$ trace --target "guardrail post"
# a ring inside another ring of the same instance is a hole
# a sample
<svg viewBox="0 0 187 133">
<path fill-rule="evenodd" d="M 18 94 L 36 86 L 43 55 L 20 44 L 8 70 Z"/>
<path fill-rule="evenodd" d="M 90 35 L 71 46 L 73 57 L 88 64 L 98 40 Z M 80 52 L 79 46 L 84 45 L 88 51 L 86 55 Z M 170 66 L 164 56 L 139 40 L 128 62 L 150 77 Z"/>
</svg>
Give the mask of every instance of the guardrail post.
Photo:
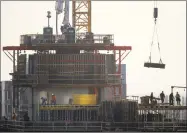
<svg viewBox="0 0 187 133">
<path fill-rule="evenodd" d="M 87 121 L 86 123 L 86 132 L 87 130 Z"/>
<path fill-rule="evenodd" d="M 53 132 L 54 130 L 54 122 L 52 122 Z"/>
<path fill-rule="evenodd" d="M 101 123 L 101 132 L 102 130 L 102 121 Z"/>
</svg>

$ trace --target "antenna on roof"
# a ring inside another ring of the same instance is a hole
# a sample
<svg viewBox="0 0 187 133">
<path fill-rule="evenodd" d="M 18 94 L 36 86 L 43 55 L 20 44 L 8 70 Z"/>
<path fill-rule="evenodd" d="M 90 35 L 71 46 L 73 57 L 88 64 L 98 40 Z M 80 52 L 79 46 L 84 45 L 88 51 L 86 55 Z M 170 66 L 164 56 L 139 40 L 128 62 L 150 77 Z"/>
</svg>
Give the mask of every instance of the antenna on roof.
<svg viewBox="0 0 187 133">
<path fill-rule="evenodd" d="M 51 13 L 52 12 L 48 11 L 47 12 L 48 16 L 47 14 L 48 22 L 48 27 L 50 27 L 49 20 L 51 17 Z"/>
</svg>

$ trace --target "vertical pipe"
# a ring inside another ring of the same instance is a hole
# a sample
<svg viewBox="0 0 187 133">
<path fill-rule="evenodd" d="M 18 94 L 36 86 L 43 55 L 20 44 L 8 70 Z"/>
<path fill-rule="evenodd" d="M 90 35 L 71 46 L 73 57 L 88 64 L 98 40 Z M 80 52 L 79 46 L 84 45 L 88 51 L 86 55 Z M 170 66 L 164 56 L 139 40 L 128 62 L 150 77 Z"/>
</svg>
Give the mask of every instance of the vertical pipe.
<svg viewBox="0 0 187 133">
<path fill-rule="evenodd" d="M 58 35 L 58 13 L 56 11 L 56 35 Z"/>
<path fill-rule="evenodd" d="M 50 27 L 49 22 L 49 17 L 48 20 L 48 27 Z"/>
</svg>

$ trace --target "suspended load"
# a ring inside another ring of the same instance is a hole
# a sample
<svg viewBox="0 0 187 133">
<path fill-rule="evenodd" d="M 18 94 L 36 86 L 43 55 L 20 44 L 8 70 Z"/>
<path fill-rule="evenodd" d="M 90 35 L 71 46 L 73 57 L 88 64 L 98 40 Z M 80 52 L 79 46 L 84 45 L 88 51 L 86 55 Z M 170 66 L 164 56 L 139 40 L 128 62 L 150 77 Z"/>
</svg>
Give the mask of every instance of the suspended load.
<svg viewBox="0 0 187 133">
<path fill-rule="evenodd" d="M 152 63 L 151 60 L 151 54 L 152 50 L 151 52 L 153 43 L 153 41 L 156 33 L 157 39 L 158 40 L 157 28 L 156 21 L 157 23 L 158 13 L 158 9 L 156 6 L 154 9 L 154 15 L 153 13 L 154 21 L 155 21 L 154 24 L 154 29 L 153 36 L 151 44 L 151 48 L 150 52 L 149 61 L 144 63 L 144 67 L 152 68 L 156 68 L 165 69 L 165 64 L 163 64 L 161 57 L 160 49 L 159 42 L 159 40 L 157 44 L 158 46 L 158 50 L 160 55 L 160 59 L 159 63 Z"/>
</svg>

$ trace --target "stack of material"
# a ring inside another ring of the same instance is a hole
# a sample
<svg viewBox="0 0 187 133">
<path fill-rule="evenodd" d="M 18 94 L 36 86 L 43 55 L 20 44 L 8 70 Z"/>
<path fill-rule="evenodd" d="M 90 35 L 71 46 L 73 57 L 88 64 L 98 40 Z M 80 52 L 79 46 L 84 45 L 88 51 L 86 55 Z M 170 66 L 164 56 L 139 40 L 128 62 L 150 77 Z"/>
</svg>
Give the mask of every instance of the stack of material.
<svg viewBox="0 0 187 133">
<path fill-rule="evenodd" d="M 145 97 L 140 97 L 141 99 L 141 104 L 146 106 L 149 105 L 149 96 L 143 96 Z"/>
<path fill-rule="evenodd" d="M 132 122 L 136 121 L 136 117 L 138 114 L 138 106 L 137 102 L 133 101 L 117 101 L 116 103 L 115 101 L 115 106 L 113 107 L 114 111 L 114 121 L 117 122 Z"/>
<path fill-rule="evenodd" d="M 113 102 L 111 101 L 103 101 L 100 106 L 99 111 L 99 119 L 102 121 L 108 122 L 113 121 Z"/>
<path fill-rule="evenodd" d="M 138 112 L 138 103 L 134 101 L 114 101 L 116 102 L 106 101 L 108 102 L 103 102 L 100 107 L 99 111 L 100 117 L 102 121 L 106 121 L 110 122 L 108 121 L 121 122 L 135 122 L 137 120 Z"/>
</svg>

